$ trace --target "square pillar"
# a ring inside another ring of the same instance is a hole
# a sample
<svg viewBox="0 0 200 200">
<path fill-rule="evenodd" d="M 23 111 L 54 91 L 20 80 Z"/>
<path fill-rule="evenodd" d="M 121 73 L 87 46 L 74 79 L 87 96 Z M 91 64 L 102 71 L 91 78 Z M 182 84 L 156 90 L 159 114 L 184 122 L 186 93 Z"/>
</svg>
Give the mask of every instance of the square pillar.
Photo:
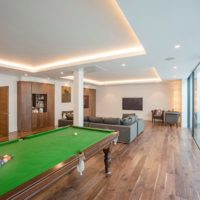
<svg viewBox="0 0 200 200">
<path fill-rule="evenodd" d="M 73 92 L 73 107 L 74 112 L 73 125 L 76 126 L 83 126 L 84 109 L 83 106 L 83 84 L 84 86 L 83 80 L 84 76 L 84 72 L 83 68 L 79 69 L 78 68 L 75 72 L 74 70 L 74 75 Z"/>
</svg>

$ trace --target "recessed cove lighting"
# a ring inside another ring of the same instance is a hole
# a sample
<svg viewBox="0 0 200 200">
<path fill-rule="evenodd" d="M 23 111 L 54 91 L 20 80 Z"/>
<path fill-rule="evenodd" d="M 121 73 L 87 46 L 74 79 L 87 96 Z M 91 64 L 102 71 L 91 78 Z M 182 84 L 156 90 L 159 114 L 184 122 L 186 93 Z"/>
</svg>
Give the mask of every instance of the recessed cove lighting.
<svg viewBox="0 0 200 200">
<path fill-rule="evenodd" d="M 146 83 L 161 82 L 162 80 L 156 70 L 154 66 L 153 68 L 154 72 L 154 77 L 150 78 L 146 78 L 132 79 L 112 80 L 114 81 L 102 81 L 91 79 L 84 78 L 84 82 L 89 84 L 98 85 L 115 85 L 122 84 L 139 83 Z M 61 78 L 69 80 L 74 80 L 74 76 L 65 76 L 61 77 Z"/>
<path fill-rule="evenodd" d="M 65 72 L 60 72 L 61 75 L 65 74 L 63 73 Z"/>
<path fill-rule="evenodd" d="M 69 82 L 67 82 L 66 81 L 65 86 L 70 86 Z"/>
<path fill-rule="evenodd" d="M 124 63 L 120 66 L 125 67 L 126 67 L 126 64 Z"/>
<path fill-rule="evenodd" d="M 179 44 L 177 44 L 173 46 L 175 47 L 173 48 L 177 49 L 181 48 L 181 45 Z"/>
<path fill-rule="evenodd" d="M 31 66 L 25 65 L 17 63 L 13 63 L 8 61 L 2 60 L 0 60 L 0 65 L 4 67 L 21 70 L 25 70 L 30 72 L 33 73 L 47 70 L 51 69 L 55 69 L 63 67 L 74 66 L 79 64 L 84 64 L 96 61 L 112 60 L 112 59 L 125 57 L 132 56 L 145 55 L 146 53 L 143 47 L 141 46 L 137 46 L 139 47 L 130 47 L 123 49 L 118 49 L 110 51 L 105 51 L 92 54 L 84 55 L 84 56 L 68 58 L 67 60 L 62 60 L 51 63 L 43 64 L 45 65 Z"/>
<path fill-rule="evenodd" d="M 96 85 L 114 85 L 123 84 L 138 83 L 147 83 L 156 82 L 160 82 L 162 81 L 159 77 L 157 78 L 146 78 L 138 79 L 124 80 L 108 81 L 100 81 L 89 79 L 84 78 L 84 82 L 87 83 L 93 84 Z M 72 76 L 67 76 L 65 77 L 61 77 L 61 78 L 70 80 L 74 80 L 74 77 Z"/>
</svg>

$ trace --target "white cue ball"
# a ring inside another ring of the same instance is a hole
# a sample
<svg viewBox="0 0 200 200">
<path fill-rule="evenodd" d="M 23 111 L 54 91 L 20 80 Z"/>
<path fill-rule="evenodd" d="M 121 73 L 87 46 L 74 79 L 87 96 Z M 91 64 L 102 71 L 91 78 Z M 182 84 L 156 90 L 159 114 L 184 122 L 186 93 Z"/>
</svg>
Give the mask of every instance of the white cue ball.
<svg viewBox="0 0 200 200">
<path fill-rule="evenodd" d="M 79 134 L 76 132 L 73 134 L 76 136 Z"/>
</svg>

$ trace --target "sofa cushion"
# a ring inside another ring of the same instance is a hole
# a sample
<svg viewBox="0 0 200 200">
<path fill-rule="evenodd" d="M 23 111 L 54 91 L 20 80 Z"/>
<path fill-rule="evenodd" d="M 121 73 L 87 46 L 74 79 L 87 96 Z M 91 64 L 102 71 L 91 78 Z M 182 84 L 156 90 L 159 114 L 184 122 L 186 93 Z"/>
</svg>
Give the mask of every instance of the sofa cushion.
<svg viewBox="0 0 200 200">
<path fill-rule="evenodd" d="M 119 118 L 104 118 L 104 123 L 107 124 L 113 124 L 120 125 L 121 123 L 121 119 Z"/>
<path fill-rule="evenodd" d="M 122 119 L 130 116 L 136 116 L 136 114 L 134 113 L 125 113 L 122 115 Z"/>
<path fill-rule="evenodd" d="M 84 121 L 84 127 L 89 127 L 89 123 L 90 124 L 88 121 Z"/>
<path fill-rule="evenodd" d="M 101 117 L 97 117 L 89 116 L 89 121 L 95 123 L 103 123 L 103 118 Z"/>
<path fill-rule="evenodd" d="M 68 120 L 73 120 L 73 112 L 68 112 L 66 115 Z"/>
<path fill-rule="evenodd" d="M 73 120 L 61 119 L 59 119 L 58 122 L 58 127 L 61 127 L 71 125 L 73 124 Z"/>
<path fill-rule="evenodd" d="M 84 122 L 89 122 L 89 116 L 84 116 Z"/>
</svg>

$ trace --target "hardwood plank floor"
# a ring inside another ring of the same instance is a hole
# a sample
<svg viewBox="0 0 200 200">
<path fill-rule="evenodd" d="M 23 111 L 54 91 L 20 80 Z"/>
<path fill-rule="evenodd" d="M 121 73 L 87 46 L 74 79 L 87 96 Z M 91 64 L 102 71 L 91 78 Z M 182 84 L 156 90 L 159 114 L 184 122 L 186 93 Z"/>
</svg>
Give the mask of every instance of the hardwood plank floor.
<svg viewBox="0 0 200 200">
<path fill-rule="evenodd" d="M 200 152 L 187 129 L 184 129 L 172 127 L 166 127 L 159 125 L 153 125 L 147 121 L 145 130 L 135 141 L 128 145 L 126 144 L 118 144 L 112 148 L 112 175 L 108 177 L 105 177 L 104 173 L 103 153 L 100 153 L 93 158 L 86 162 L 86 169 L 82 177 L 75 170 L 55 183 L 46 190 L 34 198 L 36 200 L 46 199 L 51 200 L 120 200 L 174 200 L 200 200 Z"/>
</svg>

